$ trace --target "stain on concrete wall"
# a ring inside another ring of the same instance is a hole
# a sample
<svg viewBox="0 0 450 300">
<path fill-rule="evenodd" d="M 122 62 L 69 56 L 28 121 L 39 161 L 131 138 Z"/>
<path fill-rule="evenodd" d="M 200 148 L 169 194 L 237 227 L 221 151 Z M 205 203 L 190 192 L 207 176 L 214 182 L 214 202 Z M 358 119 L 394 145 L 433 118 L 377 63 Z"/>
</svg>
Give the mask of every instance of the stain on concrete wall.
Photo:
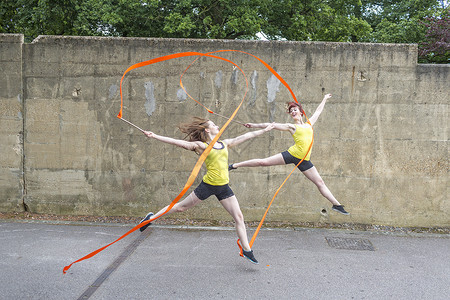
<svg viewBox="0 0 450 300">
<path fill-rule="evenodd" d="M 267 101 L 270 103 L 275 101 L 276 96 L 279 91 L 279 88 L 281 83 L 278 78 L 274 77 L 276 76 L 272 74 L 268 80 L 267 81 L 267 91 L 268 89 L 267 97 Z"/>
<path fill-rule="evenodd" d="M 114 99 L 114 98 L 117 94 L 119 90 L 119 86 L 118 86 L 114 84 L 109 87 L 109 92 L 108 99 L 110 100 Z"/>
<path fill-rule="evenodd" d="M 279 91 L 280 85 L 281 83 L 278 78 L 277 79 L 273 73 L 267 81 L 267 101 L 269 104 L 269 121 L 271 122 L 275 122 L 277 110 L 276 109 L 275 101 L 277 94 Z"/>
<path fill-rule="evenodd" d="M 248 104 L 250 105 L 248 106 L 254 106 L 256 102 L 257 98 L 257 91 L 258 93 L 257 87 L 258 77 L 258 73 L 255 69 L 252 73 L 250 80 L 251 88 L 251 93 Z"/>
<path fill-rule="evenodd" d="M 232 84 L 237 85 L 239 80 L 239 75 L 240 71 L 236 68 L 233 68 L 233 71 L 231 76 L 231 80 Z"/>
<path fill-rule="evenodd" d="M 181 102 L 185 101 L 187 98 L 187 94 L 181 87 L 179 90 L 178 88 L 177 95 L 177 99 Z"/>
<path fill-rule="evenodd" d="M 221 88 L 222 86 L 223 76 L 223 72 L 220 70 L 216 72 L 215 80 L 214 81 L 215 85 L 217 88 Z"/>
<path fill-rule="evenodd" d="M 145 97 L 146 101 L 144 106 L 145 106 L 146 115 L 151 116 L 155 110 L 156 106 L 156 101 L 154 93 L 154 86 L 153 82 L 149 81 L 150 82 L 145 82 Z"/>
</svg>

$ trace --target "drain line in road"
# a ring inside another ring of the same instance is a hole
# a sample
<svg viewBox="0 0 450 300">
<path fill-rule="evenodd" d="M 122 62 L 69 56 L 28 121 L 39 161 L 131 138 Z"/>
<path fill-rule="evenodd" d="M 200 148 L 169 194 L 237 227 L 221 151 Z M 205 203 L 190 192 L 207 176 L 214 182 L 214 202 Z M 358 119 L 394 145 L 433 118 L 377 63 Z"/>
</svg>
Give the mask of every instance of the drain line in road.
<svg viewBox="0 0 450 300">
<path fill-rule="evenodd" d="M 85 300 L 90 298 L 94 293 L 109 276 L 130 256 L 143 240 L 144 240 L 150 235 L 151 231 L 150 229 L 147 229 L 136 238 L 133 242 L 128 245 L 115 261 L 110 264 L 103 272 L 82 294 L 77 300 Z"/>
</svg>

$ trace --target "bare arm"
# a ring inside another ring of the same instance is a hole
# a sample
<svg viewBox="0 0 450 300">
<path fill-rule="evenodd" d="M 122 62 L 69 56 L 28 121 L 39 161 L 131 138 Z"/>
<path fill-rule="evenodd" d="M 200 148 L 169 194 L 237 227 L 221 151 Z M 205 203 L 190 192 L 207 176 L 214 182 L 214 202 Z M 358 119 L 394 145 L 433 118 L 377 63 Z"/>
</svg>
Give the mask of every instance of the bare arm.
<svg viewBox="0 0 450 300">
<path fill-rule="evenodd" d="M 268 125 L 264 128 L 260 130 L 249 132 L 234 138 L 229 139 L 225 139 L 224 142 L 228 147 L 232 147 L 253 138 L 271 130 L 274 128 L 274 123 L 267 123 Z"/>
<path fill-rule="evenodd" d="M 326 94 L 314 113 L 311 118 L 309 118 L 310 123 L 311 121 L 311 126 L 313 126 L 322 112 L 327 101 L 327 100 L 331 98 L 333 96 L 330 94 Z"/>
<path fill-rule="evenodd" d="M 204 144 L 201 142 L 197 141 L 193 142 L 182 140 L 172 138 L 160 135 L 158 135 L 152 132 L 148 131 L 144 131 L 144 133 L 148 138 L 152 138 L 165 143 L 177 146 L 184 149 L 194 151 L 197 153 L 201 153 L 206 148 Z"/>
<path fill-rule="evenodd" d="M 277 130 L 284 131 L 290 131 L 292 135 L 294 133 L 296 129 L 294 124 L 287 123 L 281 124 L 283 123 L 272 123 L 275 126 L 272 128 Z M 270 123 L 246 123 L 244 126 L 248 128 L 265 128 L 269 125 L 272 124 Z"/>
</svg>

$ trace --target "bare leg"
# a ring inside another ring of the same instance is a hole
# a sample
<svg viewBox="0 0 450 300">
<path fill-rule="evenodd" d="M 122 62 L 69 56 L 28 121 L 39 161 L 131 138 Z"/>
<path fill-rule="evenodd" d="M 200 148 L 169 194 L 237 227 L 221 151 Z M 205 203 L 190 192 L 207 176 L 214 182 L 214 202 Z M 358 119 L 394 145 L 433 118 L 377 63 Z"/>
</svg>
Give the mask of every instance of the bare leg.
<svg viewBox="0 0 450 300">
<path fill-rule="evenodd" d="M 222 200 L 220 202 L 224 208 L 228 211 L 233 218 L 235 222 L 235 226 L 238 238 L 239 238 L 242 246 L 245 251 L 250 251 L 251 249 L 249 245 L 243 214 L 242 213 L 238 202 L 236 196 L 232 196 Z"/>
<path fill-rule="evenodd" d="M 202 201 L 196 196 L 194 192 L 192 192 L 183 200 L 175 204 L 170 211 L 169 211 L 165 214 L 170 214 L 176 212 L 183 212 L 190 208 L 191 208 L 198 204 Z M 152 218 L 157 217 L 164 213 L 167 209 L 170 206 L 168 205 L 156 213 Z"/>
<path fill-rule="evenodd" d="M 315 167 L 314 167 L 302 172 L 304 175 L 316 185 L 322 195 L 327 199 L 334 205 L 340 205 L 340 204 L 333 195 L 326 185 Z"/>
<path fill-rule="evenodd" d="M 233 167 L 235 168 L 242 167 L 253 167 L 268 166 L 279 165 L 283 165 L 286 163 L 285 162 L 281 154 L 281 153 L 265 158 L 261 159 L 253 159 L 237 163 L 233 163 Z"/>
</svg>

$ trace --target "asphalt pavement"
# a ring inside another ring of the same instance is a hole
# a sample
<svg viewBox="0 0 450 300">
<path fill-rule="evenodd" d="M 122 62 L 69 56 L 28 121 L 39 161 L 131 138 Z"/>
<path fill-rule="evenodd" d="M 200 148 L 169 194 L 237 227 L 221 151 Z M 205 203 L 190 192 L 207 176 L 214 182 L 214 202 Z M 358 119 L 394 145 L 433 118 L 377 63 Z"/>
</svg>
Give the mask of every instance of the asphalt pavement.
<svg viewBox="0 0 450 300">
<path fill-rule="evenodd" d="M 153 225 L 141 234 L 138 230 L 91 258 L 75 264 L 64 275 L 62 270 L 65 266 L 95 250 L 110 243 L 132 228 L 131 224 L 113 224 L 37 222 L 15 222 L 0 220 L 0 299 L 241 299 L 443 299 L 450 300 L 450 234 L 415 234 L 322 229 L 262 229 L 253 246 L 255 257 L 261 262 L 256 265 L 239 256 L 234 228 L 193 227 Z M 249 237 L 255 228 L 249 228 Z"/>
</svg>

